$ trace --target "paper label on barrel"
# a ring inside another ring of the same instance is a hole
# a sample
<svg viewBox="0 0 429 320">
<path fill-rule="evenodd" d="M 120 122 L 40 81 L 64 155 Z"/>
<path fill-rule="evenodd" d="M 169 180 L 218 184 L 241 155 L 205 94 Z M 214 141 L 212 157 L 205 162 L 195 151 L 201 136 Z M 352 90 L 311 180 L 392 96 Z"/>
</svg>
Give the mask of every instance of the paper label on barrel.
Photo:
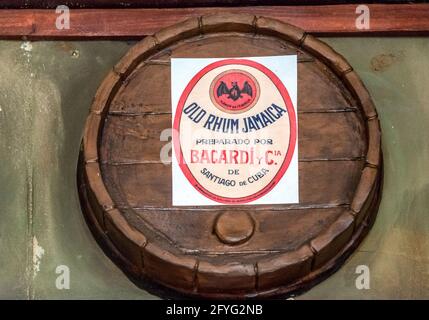
<svg viewBox="0 0 429 320">
<path fill-rule="evenodd" d="M 212 59 L 175 58 L 171 60 L 173 144 L 172 161 L 172 181 L 173 205 L 207 205 L 282 204 L 299 202 L 298 174 L 297 87 L 297 55 L 265 57 Z"/>
</svg>

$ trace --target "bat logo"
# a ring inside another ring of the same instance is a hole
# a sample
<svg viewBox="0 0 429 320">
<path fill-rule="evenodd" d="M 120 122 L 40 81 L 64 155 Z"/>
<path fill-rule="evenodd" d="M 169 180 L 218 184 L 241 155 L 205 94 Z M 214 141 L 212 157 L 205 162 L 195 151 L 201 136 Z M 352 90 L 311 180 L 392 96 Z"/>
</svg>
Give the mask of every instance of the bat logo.
<svg viewBox="0 0 429 320">
<path fill-rule="evenodd" d="M 259 98 L 260 93 L 260 89 L 257 79 L 249 72 L 244 70 L 234 69 L 230 69 L 218 74 L 212 81 L 209 90 L 211 99 L 217 108 L 225 112 L 232 113 L 239 113 L 247 111 L 255 105 Z"/>
<path fill-rule="evenodd" d="M 238 84 L 237 81 L 232 81 L 231 84 L 231 88 L 228 88 L 228 87 L 223 80 L 221 82 L 217 89 L 217 97 L 219 97 L 225 94 L 227 94 L 229 99 L 233 99 L 231 100 L 236 101 L 239 99 L 243 97 L 242 94 L 246 94 L 250 96 L 251 98 L 253 95 L 252 88 L 249 84 L 248 81 L 245 81 L 242 88 L 240 89 Z"/>
</svg>

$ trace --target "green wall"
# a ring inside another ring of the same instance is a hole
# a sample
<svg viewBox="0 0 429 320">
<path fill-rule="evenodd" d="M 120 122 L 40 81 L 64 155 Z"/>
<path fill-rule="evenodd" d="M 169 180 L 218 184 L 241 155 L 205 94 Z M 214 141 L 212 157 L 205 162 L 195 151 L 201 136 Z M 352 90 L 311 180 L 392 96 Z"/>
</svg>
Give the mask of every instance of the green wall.
<svg viewBox="0 0 429 320">
<path fill-rule="evenodd" d="M 136 287 L 104 254 L 90 234 L 80 210 L 76 184 L 76 166 L 83 126 L 93 97 L 99 84 L 108 71 L 133 44 L 119 41 L 44 42 L 0 41 L 0 299 L 156 299 L 156 297 Z M 298 298 L 368 299 L 373 298 L 429 298 L 429 38 L 325 38 L 324 40 L 347 58 L 366 84 L 375 102 L 382 125 L 385 173 L 383 198 L 375 225 L 363 243 L 338 272 Z M 355 288 L 356 267 L 363 264 L 371 268 L 370 290 L 359 290 Z M 54 284 L 58 275 L 54 272 L 59 264 L 70 267 L 70 290 L 58 290 Z"/>
</svg>

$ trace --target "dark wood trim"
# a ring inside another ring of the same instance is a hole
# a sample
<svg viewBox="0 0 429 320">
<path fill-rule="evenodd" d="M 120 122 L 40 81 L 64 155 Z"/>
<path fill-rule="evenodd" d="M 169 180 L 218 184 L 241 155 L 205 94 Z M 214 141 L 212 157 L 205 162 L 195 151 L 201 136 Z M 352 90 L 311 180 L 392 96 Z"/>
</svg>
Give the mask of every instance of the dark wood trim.
<svg viewBox="0 0 429 320">
<path fill-rule="evenodd" d="M 50 9 L 55 8 L 59 5 L 66 5 L 70 8 L 161 8 L 183 8 L 190 7 L 239 6 L 269 6 L 274 5 L 278 6 L 283 5 L 327 5 L 340 4 L 377 3 L 389 3 L 393 4 L 408 3 L 417 3 L 428 2 L 425 0 L 370 0 L 365 1 L 353 0 L 123 0 L 121 1 L 115 0 L 34 0 L 30 1 L 26 0 L 2 0 L 0 3 L 0 9 Z"/>
<path fill-rule="evenodd" d="M 209 8 L 153 9 L 75 9 L 70 11 L 71 15 L 70 30 L 57 30 L 55 26 L 56 14 L 54 10 L 43 9 L 35 10 L 24 9 L 16 10 L 0 10 L 0 38 L 11 38 L 15 39 L 26 38 L 31 40 L 50 39 L 94 39 L 103 38 L 126 39 L 139 39 L 160 29 L 191 17 L 216 13 L 246 13 L 259 16 L 266 16 L 290 23 L 316 35 L 384 35 L 388 36 L 409 35 L 429 35 L 429 4 L 413 4 L 385 5 L 375 4 L 370 6 L 370 30 L 360 30 L 356 28 L 355 23 L 357 17 L 355 5 L 315 6 L 285 6 L 239 7 L 223 8 L 219 7 Z"/>
</svg>

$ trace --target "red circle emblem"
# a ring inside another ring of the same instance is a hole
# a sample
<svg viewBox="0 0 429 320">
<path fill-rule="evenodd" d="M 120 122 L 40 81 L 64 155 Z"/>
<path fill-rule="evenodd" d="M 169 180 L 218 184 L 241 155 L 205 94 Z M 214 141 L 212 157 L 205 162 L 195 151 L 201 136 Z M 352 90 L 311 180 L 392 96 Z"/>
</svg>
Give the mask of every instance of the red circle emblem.
<svg viewBox="0 0 429 320">
<path fill-rule="evenodd" d="M 215 106 L 221 110 L 228 113 L 239 113 L 247 111 L 255 105 L 258 100 L 260 91 L 258 82 L 251 74 L 243 70 L 228 70 L 218 75 L 212 82 L 210 89 L 210 97 Z"/>
</svg>

